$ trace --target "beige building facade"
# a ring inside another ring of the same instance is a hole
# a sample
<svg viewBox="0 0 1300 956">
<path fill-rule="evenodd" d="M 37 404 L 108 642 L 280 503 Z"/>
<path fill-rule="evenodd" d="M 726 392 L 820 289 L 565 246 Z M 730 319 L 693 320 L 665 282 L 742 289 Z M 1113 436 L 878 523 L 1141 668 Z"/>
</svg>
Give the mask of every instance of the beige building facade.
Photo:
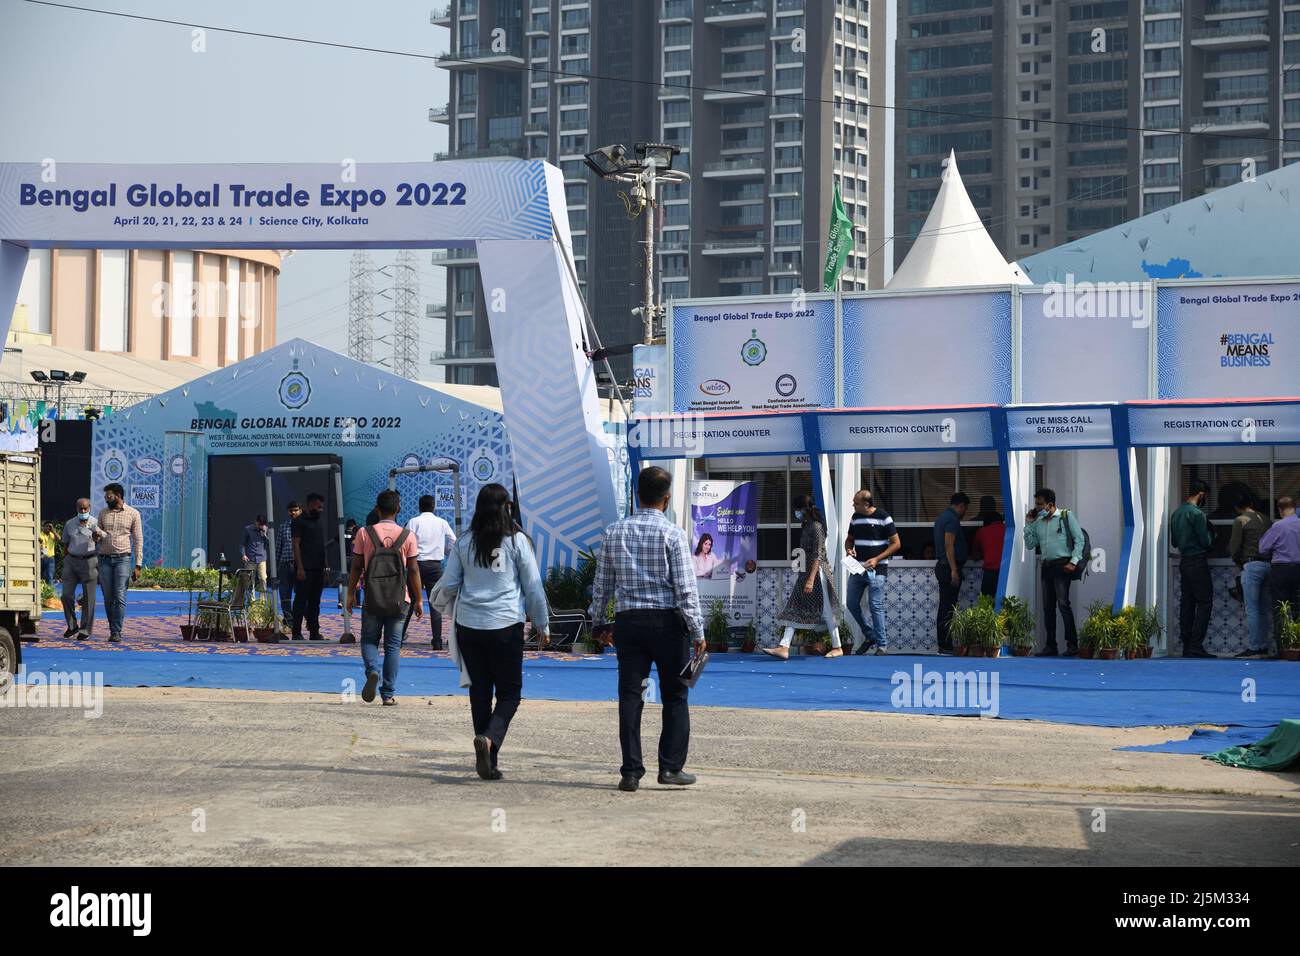
<svg viewBox="0 0 1300 956">
<path fill-rule="evenodd" d="M 127 355 L 143 359 L 192 363 L 201 369 L 225 367 L 272 347 L 276 341 L 276 302 L 281 253 L 268 250 L 182 250 L 32 249 L 21 286 L 7 346 L 48 345 L 66 349 Z"/>
</svg>

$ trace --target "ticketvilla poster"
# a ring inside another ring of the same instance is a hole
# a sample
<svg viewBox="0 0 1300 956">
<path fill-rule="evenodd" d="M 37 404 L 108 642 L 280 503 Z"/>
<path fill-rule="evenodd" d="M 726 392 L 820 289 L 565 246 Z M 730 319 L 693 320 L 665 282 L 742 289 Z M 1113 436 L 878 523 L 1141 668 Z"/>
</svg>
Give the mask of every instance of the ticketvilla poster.
<svg viewBox="0 0 1300 956">
<path fill-rule="evenodd" d="M 692 482 L 690 490 L 692 562 L 705 618 L 714 602 L 721 599 L 731 627 L 744 627 L 754 621 L 757 592 L 757 574 L 758 486 L 753 482 L 710 481 Z"/>
</svg>

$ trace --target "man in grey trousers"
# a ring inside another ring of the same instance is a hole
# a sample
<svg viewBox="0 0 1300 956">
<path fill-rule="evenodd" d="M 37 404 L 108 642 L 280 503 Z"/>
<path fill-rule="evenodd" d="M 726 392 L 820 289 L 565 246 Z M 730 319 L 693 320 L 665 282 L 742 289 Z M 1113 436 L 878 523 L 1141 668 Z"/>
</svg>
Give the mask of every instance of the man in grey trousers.
<svg viewBox="0 0 1300 956">
<path fill-rule="evenodd" d="M 63 638 L 87 639 L 92 634 L 95 612 L 98 571 L 97 546 L 103 534 L 91 512 L 91 502 L 87 497 L 77 500 L 77 514 L 64 524 L 62 538 L 64 557 L 62 601 L 67 627 Z M 76 593 L 78 584 L 82 587 L 83 607 L 80 629 L 77 624 Z"/>
</svg>

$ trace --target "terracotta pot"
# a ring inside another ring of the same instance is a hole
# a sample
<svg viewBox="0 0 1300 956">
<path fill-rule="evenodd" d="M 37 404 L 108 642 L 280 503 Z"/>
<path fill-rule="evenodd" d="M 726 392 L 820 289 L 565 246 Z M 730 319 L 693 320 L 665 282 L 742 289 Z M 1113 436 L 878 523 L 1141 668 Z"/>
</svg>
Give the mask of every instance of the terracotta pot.
<svg viewBox="0 0 1300 956">
<path fill-rule="evenodd" d="M 180 625 L 182 639 L 186 641 L 191 641 L 195 640 L 195 626 L 191 624 Z"/>
<path fill-rule="evenodd" d="M 1300 648 L 1283 648 L 1280 653 L 1280 657 L 1285 660 L 1292 661 L 1300 661 Z"/>
<path fill-rule="evenodd" d="M 741 649 L 741 653 L 754 653 L 756 650 L 756 640 L 746 640 Z"/>
<path fill-rule="evenodd" d="M 62 610 L 62 602 L 60 598 L 56 597 L 52 597 L 43 601 L 43 608 L 49 610 Z"/>
<path fill-rule="evenodd" d="M 1025 646 L 1016 646 L 1012 648 L 1012 655 L 1018 657 L 1026 657 L 1031 655 L 1032 648 Z"/>
<path fill-rule="evenodd" d="M 817 656 L 824 656 L 829 646 L 824 642 L 815 642 L 804 646 L 804 653 Z"/>
<path fill-rule="evenodd" d="M 952 649 L 954 656 L 968 656 L 968 648 L 964 645 L 954 645 Z"/>
<path fill-rule="evenodd" d="M 1096 654 L 1097 658 L 1107 660 L 1112 660 L 1116 658 L 1117 648 L 1103 648 L 1097 650 Z"/>
<path fill-rule="evenodd" d="M 1094 659 L 1094 649 L 1090 647 L 1085 647 L 1081 646 L 1079 649 L 1078 656 L 1081 659 Z"/>
<path fill-rule="evenodd" d="M 237 626 L 233 628 L 234 642 L 241 643 L 247 643 L 249 638 L 249 628 L 242 626 Z"/>
<path fill-rule="evenodd" d="M 254 639 L 259 643 L 278 643 L 279 639 L 273 627 L 255 627 L 252 631 Z"/>
</svg>

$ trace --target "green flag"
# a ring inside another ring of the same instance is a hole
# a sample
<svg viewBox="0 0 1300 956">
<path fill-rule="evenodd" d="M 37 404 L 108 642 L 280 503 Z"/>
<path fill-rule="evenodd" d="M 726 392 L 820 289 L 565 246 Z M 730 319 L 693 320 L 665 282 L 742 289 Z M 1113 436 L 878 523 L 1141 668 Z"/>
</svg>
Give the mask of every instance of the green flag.
<svg viewBox="0 0 1300 956">
<path fill-rule="evenodd" d="M 828 248 L 824 271 L 823 291 L 834 291 L 847 256 L 853 247 L 853 225 L 845 211 L 838 184 L 834 188 L 833 208 L 828 238 Z"/>
</svg>

